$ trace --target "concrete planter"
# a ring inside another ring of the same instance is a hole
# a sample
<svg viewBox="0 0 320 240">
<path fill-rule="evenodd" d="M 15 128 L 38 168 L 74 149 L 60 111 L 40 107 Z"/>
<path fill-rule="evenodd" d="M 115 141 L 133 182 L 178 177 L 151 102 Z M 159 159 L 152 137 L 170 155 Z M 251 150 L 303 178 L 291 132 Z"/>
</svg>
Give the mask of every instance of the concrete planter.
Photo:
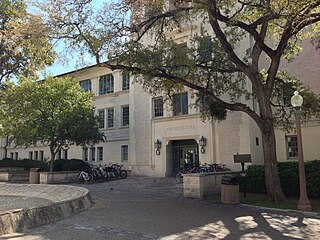
<svg viewBox="0 0 320 240">
<path fill-rule="evenodd" d="M 237 172 L 218 172 L 216 173 L 204 173 L 188 174 L 184 174 L 183 177 L 183 193 L 184 197 L 203 199 L 207 196 L 210 195 L 220 193 L 221 189 L 221 180 L 224 175 L 232 175 L 236 176 Z"/>
<path fill-rule="evenodd" d="M 40 172 L 40 184 L 52 184 L 69 183 L 73 183 L 77 181 L 77 176 L 79 175 L 79 171 L 67 171 L 63 172 Z"/>
<path fill-rule="evenodd" d="M 4 172 L 0 172 L 0 182 L 28 182 L 29 180 L 29 172 L 25 171 L 6 171 Z"/>
</svg>

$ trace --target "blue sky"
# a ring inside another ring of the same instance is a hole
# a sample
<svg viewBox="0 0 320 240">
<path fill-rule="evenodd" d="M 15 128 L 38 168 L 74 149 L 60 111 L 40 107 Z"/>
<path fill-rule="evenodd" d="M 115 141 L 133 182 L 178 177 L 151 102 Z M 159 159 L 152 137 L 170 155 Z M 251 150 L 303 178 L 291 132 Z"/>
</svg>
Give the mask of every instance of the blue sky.
<svg viewBox="0 0 320 240">
<path fill-rule="evenodd" d="M 80 63 L 76 61 L 78 58 L 76 53 L 74 53 L 74 56 L 67 60 L 61 61 L 58 57 L 55 61 L 54 65 L 46 68 L 45 73 L 54 76 L 58 75 L 72 71 L 73 71 L 79 68 L 80 67 L 76 65 Z M 92 3 L 95 8 L 99 8 L 105 2 L 111 2 L 111 0 L 104 0 L 106 1 L 98 0 L 93 0 Z M 95 64 L 95 61 L 92 59 L 88 53 L 85 57 L 86 65 L 90 65 Z M 55 49 L 58 53 L 64 50 L 64 47 L 62 43 L 61 43 L 55 47 Z"/>
</svg>

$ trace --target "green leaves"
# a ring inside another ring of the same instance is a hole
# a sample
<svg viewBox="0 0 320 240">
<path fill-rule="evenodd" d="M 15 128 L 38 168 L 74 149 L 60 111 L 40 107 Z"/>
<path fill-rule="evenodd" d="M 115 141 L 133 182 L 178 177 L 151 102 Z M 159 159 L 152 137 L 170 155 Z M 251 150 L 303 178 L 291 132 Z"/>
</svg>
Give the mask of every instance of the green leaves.
<svg viewBox="0 0 320 240">
<path fill-rule="evenodd" d="M 3 0 L 0 4 L 0 81 L 4 81 L 13 77 L 26 76 L 32 77 L 36 76 L 36 72 L 43 69 L 47 65 L 52 65 L 55 55 L 50 42 L 50 29 L 45 25 L 40 17 L 34 14 L 28 14 L 25 2 L 21 0 Z"/>
<path fill-rule="evenodd" d="M 68 78 L 57 78 L 49 77 L 45 80 L 40 82 L 35 82 L 22 80 L 19 85 L 7 84 L 5 89 L 1 94 L 1 110 L 0 122 L 2 126 L 2 134 L 6 134 L 13 140 L 16 145 L 23 146 L 35 145 L 40 142 L 56 149 L 72 144 L 81 145 L 98 143 L 102 139 L 103 135 L 99 132 L 96 122 L 96 118 L 93 113 L 92 96 L 90 92 L 83 91 L 77 82 Z"/>
</svg>

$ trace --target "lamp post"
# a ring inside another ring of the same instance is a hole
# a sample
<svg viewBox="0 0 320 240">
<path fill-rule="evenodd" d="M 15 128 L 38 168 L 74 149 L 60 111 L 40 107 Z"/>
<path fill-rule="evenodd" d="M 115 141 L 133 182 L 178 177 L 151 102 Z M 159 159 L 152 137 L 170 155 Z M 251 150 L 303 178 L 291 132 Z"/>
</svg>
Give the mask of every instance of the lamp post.
<svg viewBox="0 0 320 240">
<path fill-rule="evenodd" d="M 305 175 L 305 171 L 303 155 L 302 141 L 301 132 L 300 107 L 301 108 L 303 102 L 303 98 L 300 96 L 298 91 L 295 91 L 294 94 L 291 99 L 291 103 L 295 110 L 296 129 L 297 135 L 298 158 L 299 168 L 299 177 L 300 195 L 297 207 L 298 210 L 305 211 L 310 211 L 313 209 L 312 208 L 308 199 L 307 192 Z"/>
</svg>

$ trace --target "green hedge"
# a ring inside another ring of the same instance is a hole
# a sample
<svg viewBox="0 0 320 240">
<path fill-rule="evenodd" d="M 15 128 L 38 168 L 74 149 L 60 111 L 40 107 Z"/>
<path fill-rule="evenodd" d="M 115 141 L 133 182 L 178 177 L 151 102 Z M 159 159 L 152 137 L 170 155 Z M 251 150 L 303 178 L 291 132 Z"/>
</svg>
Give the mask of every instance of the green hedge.
<svg viewBox="0 0 320 240">
<path fill-rule="evenodd" d="M 0 167 L 13 167 L 22 168 L 25 170 L 29 171 L 31 167 L 32 168 L 40 168 L 42 172 L 43 171 L 48 171 L 49 169 L 49 167 L 47 163 L 42 161 L 30 160 L 31 159 L 14 160 L 10 158 L 3 158 L 0 162 Z"/>
<path fill-rule="evenodd" d="M 299 175 L 298 162 L 282 162 L 278 163 L 278 167 L 280 180 L 284 194 L 290 196 L 299 196 Z M 264 166 L 260 165 L 253 165 L 249 166 L 246 172 L 247 174 L 247 192 L 258 193 L 265 193 L 266 191 L 264 171 Z M 320 160 L 315 160 L 313 161 L 305 162 L 305 169 L 307 186 L 308 196 L 320 196 Z"/>
<path fill-rule="evenodd" d="M 83 161 L 84 160 L 76 159 L 72 159 L 68 160 L 63 159 L 59 160 L 55 160 L 54 163 L 54 171 L 82 171 L 90 167 L 88 163 Z"/>
<path fill-rule="evenodd" d="M 16 160 L 9 158 L 3 158 L 0 162 L 0 167 L 9 167 L 24 168 L 22 169 L 29 171 L 31 167 L 32 168 L 40 168 L 41 172 L 45 172 L 49 171 L 49 162 L 45 162 L 41 161 L 33 160 L 28 159 Z M 89 166 L 89 164 L 79 159 L 73 159 L 67 160 L 63 159 L 59 159 L 54 161 L 54 164 L 53 171 L 81 171 L 87 169 Z"/>
</svg>

